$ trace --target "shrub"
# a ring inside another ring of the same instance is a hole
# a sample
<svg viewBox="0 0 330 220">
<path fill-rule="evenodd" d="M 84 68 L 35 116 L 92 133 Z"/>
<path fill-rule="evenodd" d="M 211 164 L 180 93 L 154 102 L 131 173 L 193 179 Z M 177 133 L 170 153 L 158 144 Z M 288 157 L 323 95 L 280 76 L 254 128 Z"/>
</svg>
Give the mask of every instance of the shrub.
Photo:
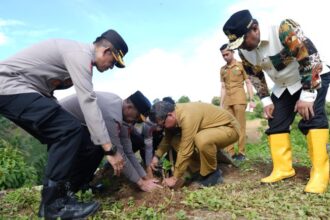
<svg viewBox="0 0 330 220">
<path fill-rule="evenodd" d="M 32 167 L 27 165 L 21 152 L 17 149 L 13 147 L 7 142 L 1 139 L 0 140 L 0 159 L 1 157 L 0 164 L 0 190 L 11 188 L 18 188 L 24 185 L 29 184 L 34 184 L 37 179 L 36 170 Z"/>
</svg>

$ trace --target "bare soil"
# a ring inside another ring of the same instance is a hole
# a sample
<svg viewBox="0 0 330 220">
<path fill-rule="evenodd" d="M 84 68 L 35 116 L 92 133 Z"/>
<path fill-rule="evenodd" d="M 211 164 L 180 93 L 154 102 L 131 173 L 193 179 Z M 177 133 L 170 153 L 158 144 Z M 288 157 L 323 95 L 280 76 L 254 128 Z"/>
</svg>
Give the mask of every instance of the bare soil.
<svg viewBox="0 0 330 220">
<path fill-rule="evenodd" d="M 223 212 L 219 211 L 215 212 L 202 209 L 195 210 L 185 206 L 182 202 L 185 197 L 185 190 L 193 191 L 197 189 L 194 184 L 186 185 L 184 189 L 172 190 L 166 187 L 150 193 L 142 192 L 135 186 L 122 178 L 112 178 L 112 182 L 116 182 L 121 187 L 117 188 L 109 187 L 106 192 L 98 198 L 101 199 L 109 196 L 113 198 L 112 202 L 115 201 L 120 202 L 125 205 L 124 211 L 128 212 L 141 206 L 150 207 L 160 212 L 164 212 L 167 219 L 176 219 L 175 215 L 179 210 L 184 210 L 185 214 L 188 219 L 231 219 L 230 213 Z M 260 179 L 270 174 L 272 170 L 272 164 L 256 163 L 249 169 L 245 170 L 226 164 L 219 164 L 220 168 L 223 172 L 224 180 L 224 184 L 238 183 L 244 181 L 253 181 L 260 182 Z M 295 167 L 297 175 L 287 180 L 294 183 L 306 183 L 309 176 L 309 169 L 305 167 Z M 134 207 L 129 207 L 129 200 L 134 201 Z M 263 187 L 261 183 L 258 187 Z M 160 203 L 162 206 L 160 209 Z"/>
</svg>

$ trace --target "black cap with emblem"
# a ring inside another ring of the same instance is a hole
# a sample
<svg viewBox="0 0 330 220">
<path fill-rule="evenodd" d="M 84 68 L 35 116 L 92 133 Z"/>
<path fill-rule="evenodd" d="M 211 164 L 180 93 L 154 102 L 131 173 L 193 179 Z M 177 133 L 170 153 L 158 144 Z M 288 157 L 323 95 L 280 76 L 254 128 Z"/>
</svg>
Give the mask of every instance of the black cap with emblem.
<svg viewBox="0 0 330 220">
<path fill-rule="evenodd" d="M 114 54 L 116 58 L 117 63 L 115 65 L 120 68 L 126 67 L 125 66 L 125 62 L 124 64 L 123 58 L 126 54 L 128 51 L 128 47 L 126 43 L 122 37 L 114 30 L 110 29 L 103 33 L 101 36 L 97 37 L 95 41 L 93 42 L 96 42 L 102 39 L 105 39 L 111 43 L 114 47 L 116 51 Z"/>
<path fill-rule="evenodd" d="M 244 37 L 245 35 L 249 30 L 253 22 L 253 19 L 251 13 L 247 10 L 243 10 L 235 13 L 229 18 L 223 27 L 223 30 L 229 40 L 228 49 L 232 50 L 237 48 L 241 46 L 241 45 L 244 41 Z"/>
</svg>

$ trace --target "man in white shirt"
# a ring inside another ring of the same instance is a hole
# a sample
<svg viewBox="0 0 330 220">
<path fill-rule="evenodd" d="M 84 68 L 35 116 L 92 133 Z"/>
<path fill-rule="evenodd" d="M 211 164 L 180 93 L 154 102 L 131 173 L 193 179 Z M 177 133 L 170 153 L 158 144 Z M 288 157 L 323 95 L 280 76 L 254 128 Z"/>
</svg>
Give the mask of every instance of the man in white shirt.
<svg viewBox="0 0 330 220">
<path fill-rule="evenodd" d="M 266 131 L 269 141 L 273 162 L 273 170 L 271 175 L 260 180 L 265 183 L 270 183 L 294 176 L 296 171 L 292 168 L 292 153 L 289 137 L 290 127 L 297 112 L 303 117 L 298 126 L 302 133 L 306 135 L 312 167 L 309 181 L 304 192 L 321 193 L 326 191 L 329 180 L 329 160 L 326 148 L 329 134 L 328 122 L 325 110 L 325 100 L 330 80 L 330 74 L 328 66 L 322 63 L 318 52 L 310 39 L 306 37 L 297 23 L 290 19 L 283 20 L 279 25 L 271 26 L 261 32 L 258 21 L 254 19 L 248 10 L 242 10 L 233 14 L 224 25 L 223 30 L 229 40 L 229 49 L 238 49 L 243 65 L 253 84 L 264 106 L 264 115 L 268 119 L 269 127 Z M 264 74 L 264 73 L 265 71 L 275 84 L 270 96 Z"/>
</svg>

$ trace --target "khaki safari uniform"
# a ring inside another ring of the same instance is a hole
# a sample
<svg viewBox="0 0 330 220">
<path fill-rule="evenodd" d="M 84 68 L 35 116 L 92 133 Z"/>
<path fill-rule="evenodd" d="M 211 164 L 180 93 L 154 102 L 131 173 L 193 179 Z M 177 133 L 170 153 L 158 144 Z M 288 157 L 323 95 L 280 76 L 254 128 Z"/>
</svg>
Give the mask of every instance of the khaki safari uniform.
<svg viewBox="0 0 330 220">
<path fill-rule="evenodd" d="M 225 86 L 226 93 L 224 99 L 224 108 L 232 114 L 238 121 L 240 125 L 241 129 L 241 135 L 238 142 L 239 153 L 244 155 L 246 139 L 246 125 L 245 110 L 247 105 L 246 96 L 244 88 L 244 82 L 248 77 L 243 67 L 241 62 L 235 61 L 234 65 L 226 65 L 222 67 L 220 71 L 221 81 Z M 233 144 L 228 146 L 225 150 L 232 156 L 235 154 L 234 146 Z"/>
<path fill-rule="evenodd" d="M 240 130 L 238 122 L 230 113 L 211 104 L 196 102 L 191 103 L 177 104 L 175 108 L 177 123 L 177 127 L 173 129 L 165 129 L 165 135 L 160 144 L 156 152 L 155 151 L 156 156 L 161 157 L 164 153 L 168 151 L 171 145 L 177 152 L 177 159 L 175 164 L 174 175 L 176 177 L 182 177 L 188 166 L 192 172 L 196 172 L 199 168 L 201 176 L 205 176 L 215 171 L 217 167 L 217 150 L 221 149 L 238 140 Z"/>
</svg>

